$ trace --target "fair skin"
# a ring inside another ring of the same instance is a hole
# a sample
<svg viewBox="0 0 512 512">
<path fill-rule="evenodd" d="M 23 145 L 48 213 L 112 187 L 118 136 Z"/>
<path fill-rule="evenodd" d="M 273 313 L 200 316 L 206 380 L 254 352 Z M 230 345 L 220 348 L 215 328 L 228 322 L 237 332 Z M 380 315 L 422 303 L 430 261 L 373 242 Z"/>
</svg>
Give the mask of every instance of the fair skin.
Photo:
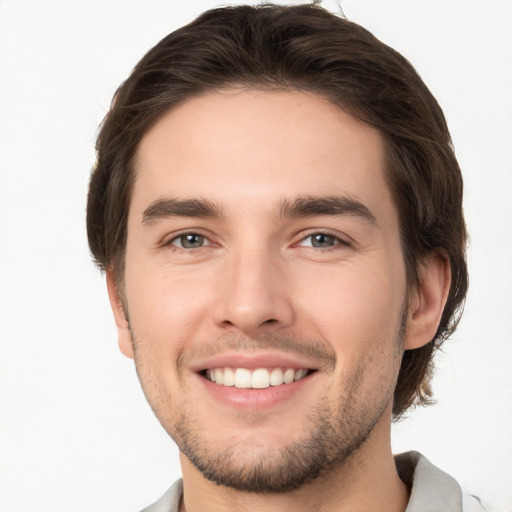
<svg viewBox="0 0 512 512">
<path fill-rule="evenodd" d="M 409 290 L 400 243 L 398 215 L 385 180 L 383 144 L 378 132 L 318 97 L 300 92 L 228 90 L 188 100 L 163 117 L 142 139 L 137 156 L 136 173 L 129 213 L 123 296 L 121 301 L 113 270 L 106 274 L 122 352 L 134 358 L 144 392 L 159 420 L 180 447 L 184 486 L 184 511 L 404 511 L 409 493 L 395 471 L 390 444 L 392 396 L 403 350 L 419 347 L 434 337 L 449 285 L 449 269 L 444 259 L 432 255 L 421 268 L 421 287 Z M 283 382 L 287 370 L 296 380 Z M 237 373 L 234 387 L 229 372 Z"/>
</svg>

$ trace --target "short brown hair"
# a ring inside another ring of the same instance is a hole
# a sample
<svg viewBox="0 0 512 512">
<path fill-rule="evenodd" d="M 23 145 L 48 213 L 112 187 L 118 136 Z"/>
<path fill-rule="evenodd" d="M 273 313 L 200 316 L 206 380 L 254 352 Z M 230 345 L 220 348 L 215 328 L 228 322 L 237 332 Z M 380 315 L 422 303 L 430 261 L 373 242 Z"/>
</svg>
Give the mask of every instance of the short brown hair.
<svg viewBox="0 0 512 512">
<path fill-rule="evenodd" d="M 456 327 L 467 289 L 467 270 L 465 258 L 466 232 L 462 209 L 462 177 L 453 150 L 445 118 L 437 102 L 409 62 L 362 27 L 314 5 L 290 6 L 263 5 L 257 7 L 243 6 L 220 8 L 206 12 L 190 24 L 171 33 L 146 54 L 116 93 L 110 110 L 103 123 L 97 142 L 97 162 L 91 177 L 87 209 L 87 229 L 91 251 L 100 268 L 114 270 L 118 279 L 123 279 L 128 212 L 134 173 L 133 162 L 140 140 L 162 116 L 179 103 L 206 92 L 237 86 L 275 90 L 303 90 L 317 94 L 379 130 L 384 139 L 387 153 L 387 179 L 399 214 L 402 246 L 409 285 L 418 285 L 418 270 L 426 255 L 436 251 L 450 262 L 452 278 L 449 295 L 435 339 L 419 349 L 405 351 L 395 391 L 393 412 L 396 418 L 414 403 L 428 403 L 431 396 L 430 383 L 433 353 Z"/>
</svg>

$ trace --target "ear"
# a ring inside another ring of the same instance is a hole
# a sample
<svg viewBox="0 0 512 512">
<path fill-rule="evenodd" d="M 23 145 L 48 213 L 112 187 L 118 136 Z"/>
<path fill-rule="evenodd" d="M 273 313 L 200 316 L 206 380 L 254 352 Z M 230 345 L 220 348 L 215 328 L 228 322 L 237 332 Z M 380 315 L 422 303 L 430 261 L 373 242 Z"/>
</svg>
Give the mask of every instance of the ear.
<svg viewBox="0 0 512 512">
<path fill-rule="evenodd" d="M 408 322 L 405 343 L 405 350 L 420 348 L 429 342 L 435 337 L 448 296 L 451 280 L 451 269 L 448 259 L 443 254 L 436 252 L 427 257 L 420 269 L 420 284 L 411 293 L 409 304 Z"/>
<path fill-rule="evenodd" d="M 116 324 L 118 333 L 118 342 L 121 352 L 126 356 L 133 359 L 134 357 L 134 352 L 130 329 L 122 299 L 121 299 L 115 276 L 113 270 L 107 270 L 106 275 L 106 280 L 109 298 Z"/>
</svg>

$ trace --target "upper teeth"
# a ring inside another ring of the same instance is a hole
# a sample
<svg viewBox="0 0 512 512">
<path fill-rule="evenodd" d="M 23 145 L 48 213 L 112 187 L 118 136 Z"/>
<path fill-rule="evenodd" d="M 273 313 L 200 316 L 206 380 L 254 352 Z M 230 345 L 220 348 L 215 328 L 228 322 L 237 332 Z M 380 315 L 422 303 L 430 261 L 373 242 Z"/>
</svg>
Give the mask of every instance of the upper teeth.
<svg viewBox="0 0 512 512">
<path fill-rule="evenodd" d="M 305 377 L 307 373 L 307 369 L 277 368 L 270 369 L 264 368 L 260 368 L 253 370 L 242 368 L 234 368 L 226 367 L 220 368 L 210 369 L 206 371 L 206 377 L 213 382 L 226 386 L 233 386 L 237 388 L 250 388 L 263 389 L 272 386 L 277 386 L 299 380 Z"/>
</svg>

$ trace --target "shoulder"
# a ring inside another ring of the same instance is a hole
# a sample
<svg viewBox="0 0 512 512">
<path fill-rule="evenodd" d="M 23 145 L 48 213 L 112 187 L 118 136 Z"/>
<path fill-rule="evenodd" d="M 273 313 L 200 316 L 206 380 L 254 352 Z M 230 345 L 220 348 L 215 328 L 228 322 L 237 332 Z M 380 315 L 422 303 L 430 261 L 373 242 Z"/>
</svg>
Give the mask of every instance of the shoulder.
<svg viewBox="0 0 512 512">
<path fill-rule="evenodd" d="M 479 500 L 475 496 L 464 495 L 457 481 L 449 475 L 429 462 L 427 458 L 417 452 L 408 452 L 395 456 L 395 462 L 400 477 L 410 489 L 410 499 L 406 512 L 450 512 L 486 512 Z"/>
<path fill-rule="evenodd" d="M 175 482 L 159 500 L 144 509 L 140 512 L 179 512 L 183 491 L 183 483 L 181 478 Z"/>
</svg>

